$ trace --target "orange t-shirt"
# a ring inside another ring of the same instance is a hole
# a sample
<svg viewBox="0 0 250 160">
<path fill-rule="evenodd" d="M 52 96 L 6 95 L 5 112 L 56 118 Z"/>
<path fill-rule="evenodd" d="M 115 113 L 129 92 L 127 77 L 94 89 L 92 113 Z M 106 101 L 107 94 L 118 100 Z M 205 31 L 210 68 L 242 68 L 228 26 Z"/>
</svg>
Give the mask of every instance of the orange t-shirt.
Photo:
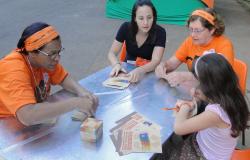
<svg viewBox="0 0 250 160">
<path fill-rule="evenodd" d="M 234 57 L 234 53 L 233 46 L 230 40 L 226 37 L 222 35 L 222 36 L 217 37 L 213 37 L 213 38 L 209 43 L 209 44 L 202 46 L 193 44 L 193 41 L 191 36 L 188 37 L 181 45 L 176 52 L 175 55 L 180 61 L 187 64 L 189 70 L 191 70 L 192 64 L 192 60 L 193 62 L 194 58 L 201 56 L 205 51 L 210 52 L 212 51 L 213 52 L 219 53 L 225 56 L 225 57 L 230 63 L 233 67 Z"/>
<path fill-rule="evenodd" d="M 0 60 L 0 117 L 15 116 L 16 111 L 24 105 L 37 103 L 35 96 L 34 90 L 35 84 L 33 76 L 30 71 L 22 55 L 14 50 L 7 56 Z M 44 80 L 47 87 L 49 93 L 50 84 L 60 84 L 64 79 L 67 75 L 67 73 L 61 65 L 57 64 L 54 71 L 49 71 L 42 69 L 37 69 L 33 68 L 33 71 L 36 78 L 36 82 L 38 83 Z"/>
</svg>

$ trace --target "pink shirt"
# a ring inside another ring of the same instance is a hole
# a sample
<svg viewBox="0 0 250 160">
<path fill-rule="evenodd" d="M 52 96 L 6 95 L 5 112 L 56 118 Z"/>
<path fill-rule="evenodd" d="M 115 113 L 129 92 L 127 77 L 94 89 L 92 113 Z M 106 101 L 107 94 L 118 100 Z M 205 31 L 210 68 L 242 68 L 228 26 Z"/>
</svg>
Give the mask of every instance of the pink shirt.
<svg viewBox="0 0 250 160">
<path fill-rule="evenodd" d="M 237 143 L 237 138 L 233 138 L 231 135 L 231 127 L 231 123 L 225 111 L 221 108 L 219 104 L 210 104 L 206 107 L 205 111 L 211 111 L 219 115 L 222 120 L 227 123 L 230 124 L 230 127 L 226 128 L 216 128 L 218 127 L 209 128 L 199 131 L 196 138 L 200 149 L 205 157 L 209 160 L 230 160 Z"/>
</svg>

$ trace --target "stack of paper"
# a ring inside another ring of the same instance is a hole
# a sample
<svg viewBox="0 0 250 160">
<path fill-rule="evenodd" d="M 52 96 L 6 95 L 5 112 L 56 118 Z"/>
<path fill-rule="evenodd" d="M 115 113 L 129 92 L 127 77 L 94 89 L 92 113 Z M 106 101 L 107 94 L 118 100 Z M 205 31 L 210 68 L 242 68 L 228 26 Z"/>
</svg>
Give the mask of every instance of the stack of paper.
<svg viewBox="0 0 250 160">
<path fill-rule="evenodd" d="M 135 112 L 134 112 L 129 115 L 116 122 L 118 126 L 116 126 L 110 130 L 111 134 L 110 136 L 112 141 L 116 148 L 116 150 L 119 154 L 120 155 L 125 155 L 134 152 L 147 152 L 162 153 L 161 141 L 161 137 L 160 133 L 161 127 L 157 124 L 149 120 L 145 117 Z"/>
<path fill-rule="evenodd" d="M 128 77 L 112 77 L 103 82 L 103 84 L 106 88 L 107 87 L 118 89 L 124 89 L 128 87 L 130 83 L 128 80 Z"/>
<path fill-rule="evenodd" d="M 80 129 L 80 133 L 82 138 L 82 140 L 90 142 L 96 142 L 101 136 L 103 132 L 103 122 L 100 120 L 99 120 L 92 118 L 87 118 L 82 124 Z"/>
</svg>

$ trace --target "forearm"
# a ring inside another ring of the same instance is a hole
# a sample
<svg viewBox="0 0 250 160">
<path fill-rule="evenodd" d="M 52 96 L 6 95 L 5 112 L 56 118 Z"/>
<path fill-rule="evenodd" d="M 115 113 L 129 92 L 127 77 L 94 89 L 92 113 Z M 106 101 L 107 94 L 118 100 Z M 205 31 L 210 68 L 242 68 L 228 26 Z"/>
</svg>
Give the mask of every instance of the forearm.
<svg viewBox="0 0 250 160">
<path fill-rule="evenodd" d="M 182 62 L 178 60 L 175 56 L 175 55 L 171 57 L 171 58 L 164 62 L 164 65 L 166 69 L 166 73 L 171 72 L 175 70 L 180 66 Z"/>
<path fill-rule="evenodd" d="M 113 41 L 115 42 L 113 42 L 108 54 L 108 58 L 112 66 L 114 66 L 116 64 L 120 62 L 118 57 L 117 56 L 120 51 L 122 47 L 123 43 L 120 42 L 116 40 Z"/>
<path fill-rule="evenodd" d="M 152 58 L 150 62 L 140 67 L 142 69 L 143 69 L 145 73 L 150 72 L 155 70 L 156 68 L 160 63 L 162 59 L 164 52 L 165 48 L 161 47 L 155 47 L 153 51 Z"/>
<path fill-rule="evenodd" d="M 110 51 L 108 55 L 108 58 L 112 66 L 116 65 L 116 64 L 120 63 L 120 62 L 116 55 L 111 51 Z"/>
<path fill-rule="evenodd" d="M 58 116 L 65 113 L 70 111 L 74 109 L 78 106 L 78 98 L 76 97 L 72 97 L 74 98 L 69 98 L 65 100 L 63 100 L 56 102 L 45 102 L 41 103 L 33 104 L 26 105 L 19 109 L 16 114 L 19 120 L 24 124 L 28 126 L 42 123 L 42 121 L 57 117 Z"/>
<path fill-rule="evenodd" d="M 154 71 L 157 66 L 158 64 L 159 66 L 160 61 L 150 61 L 150 62 L 144 65 L 139 67 L 141 69 L 145 72 L 143 73 L 148 73 L 149 72 Z"/>
<path fill-rule="evenodd" d="M 174 64 L 170 61 L 168 59 L 165 63 L 164 61 L 164 65 L 166 69 L 166 73 L 167 73 L 171 72 L 177 69 L 179 65 Z"/>
<path fill-rule="evenodd" d="M 190 108 L 187 106 L 183 105 L 182 107 L 184 107 L 180 109 L 176 116 L 175 123 L 176 125 L 177 123 L 177 125 L 182 123 L 187 119 L 189 118 L 190 112 Z"/>
<path fill-rule="evenodd" d="M 85 89 L 78 83 L 74 80 L 72 79 L 70 75 L 68 75 L 64 80 L 61 85 L 64 89 L 68 91 L 77 95 L 78 96 L 83 96 L 90 93 L 90 92 Z"/>
<path fill-rule="evenodd" d="M 183 106 L 182 104 L 182 106 L 176 115 L 174 126 L 174 132 L 179 135 L 184 135 L 186 134 L 185 131 L 184 132 L 186 126 L 184 126 L 184 122 L 190 117 L 190 107 L 184 104 Z"/>
</svg>

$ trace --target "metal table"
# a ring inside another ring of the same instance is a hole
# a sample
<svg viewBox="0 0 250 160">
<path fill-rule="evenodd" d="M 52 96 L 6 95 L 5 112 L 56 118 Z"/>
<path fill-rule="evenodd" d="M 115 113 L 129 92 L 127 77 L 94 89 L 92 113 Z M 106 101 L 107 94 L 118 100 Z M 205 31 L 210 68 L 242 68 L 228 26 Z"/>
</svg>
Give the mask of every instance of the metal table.
<svg viewBox="0 0 250 160">
<path fill-rule="evenodd" d="M 29 127 L 25 127 L 14 118 L 0 119 L 0 160 L 1 156 L 9 160 L 16 160 L 20 159 L 25 160 L 72 160 L 78 159 L 89 160 L 91 159 L 96 160 L 140 160 L 149 159 L 154 153 L 133 153 L 123 156 L 119 156 L 109 136 L 110 134 L 109 130 L 115 126 L 115 122 L 125 116 L 135 111 L 145 116 L 158 124 L 162 127 L 161 134 L 162 144 L 171 135 L 173 126 L 174 119 L 172 115 L 173 111 L 164 111 L 160 109 L 163 107 L 173 107 L 173 106 L 178 98 L 189 98 L 185 91 L 179 88 L 171 88 L 164 80 L 160 80 L 155 77 L 154 72 L 146 75 L 139 83 L 131 85 L 126 89 L 118 93 L 107 95 L 98 95 L 100 104 L 96 113 L 96 118 L 102 120 L 103 120 L 103 135 L 97 143 L 90 143 L 81 141 L 79 127 L 80 129 L 81 122 L 72 121 L 70 115 L 71 117 L 72 112 L 67 113 L 59 117 L 57 122 L 54 126 L 44 125 L 37 125 Z M 107 67 L 79 81 L 80 84 L 89 90 L 95 93 L 117 91 L 116 89 L 106 88 L 102 86 L 102 82 L 108 78 L 111 67 Z M 48 101 L 52 101 L 66 98 L 72 96 L 72 94 L 62 90 L 53 95 Z M 127 70 L 132 70 L 134 67 L 128 64 L 123 64 Z"/>
</svg>

